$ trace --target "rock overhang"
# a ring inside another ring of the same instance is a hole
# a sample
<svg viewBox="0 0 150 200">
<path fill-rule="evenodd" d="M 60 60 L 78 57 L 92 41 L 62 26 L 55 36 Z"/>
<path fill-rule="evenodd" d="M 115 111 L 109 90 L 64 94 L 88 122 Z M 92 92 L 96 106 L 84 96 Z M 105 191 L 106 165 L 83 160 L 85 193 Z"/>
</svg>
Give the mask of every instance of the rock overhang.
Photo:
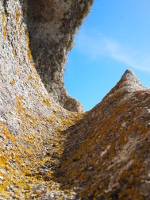
<svg viewBox="0 0 150 200">
<path fill-rule="evenodd" d="M 28 12 L 28 26 L 29 32 L 31 53 L 37 70 L 48 92 L 52 94 L 55 100 L 60 103 L 60 105 L 67 109 L 71 111 L 81 112 L 83 110 L 81 104 L 69 95 L 66 91 L 63 81 L 63 75 L 65 67 L 66 58 L 68 51 L 72 49 L 74 36 L 76 32 L 89 12 L 92 6 L 93 0 L 80 0 L 76 1 L 54 0 L 40 0 L 37 2 L 33 1 L 29 1 Z"/>
</svg>

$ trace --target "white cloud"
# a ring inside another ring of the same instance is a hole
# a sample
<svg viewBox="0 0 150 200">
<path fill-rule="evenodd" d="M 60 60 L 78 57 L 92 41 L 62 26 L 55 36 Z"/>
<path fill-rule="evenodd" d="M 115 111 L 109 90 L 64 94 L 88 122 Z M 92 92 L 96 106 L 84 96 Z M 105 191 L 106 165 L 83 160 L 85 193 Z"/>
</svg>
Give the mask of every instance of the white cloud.
<svg viewBox="0 0 150 200">
<path fill-rule="evenodd" d="M 90 58 L 94 60 L 99 60 L 102 56 L 111 58 L 120 62 L 124 63 L 130 67 L 150 72 L 150 53 L 144 52 L 141 51 L 140 48 L 135 50 L 135 49 L 128 45 L 128 46 L 121 44 L 114 39 L 107 38 L 105 37 L 101 34 L 95 31 L 91 32 L 87 34 L 86 34 L 82 32 L 81 31 L 79 35 L 77 35 L 76 42 L 76 48 L 81 52 L 88 55 L 88 58 Z"/>
</svg>

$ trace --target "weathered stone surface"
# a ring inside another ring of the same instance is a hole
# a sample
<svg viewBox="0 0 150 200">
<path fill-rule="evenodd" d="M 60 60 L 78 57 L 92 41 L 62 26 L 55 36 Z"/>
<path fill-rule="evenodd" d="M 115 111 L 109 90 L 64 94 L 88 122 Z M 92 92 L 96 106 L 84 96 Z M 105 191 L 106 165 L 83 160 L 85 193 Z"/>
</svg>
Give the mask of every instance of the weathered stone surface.
<svg viewBox="0 0 150 200">
<path fill-rule="evenodd" d="M 70 113 L 54 101 L 53 97 L 49 95 L 42 82 L 35 68 L 30 49 L 29 44 L 30 43 L 27 25 L 27 20 L 28 2 L 23 0 L 5 0 L 0 2 L 0 178 L 0 199 L 32 199 L 32 197 L 38 198 L 43 193 L 43 189 L 50 197 L 52 191 L 56 192 L 60 185 L 51 180 L 52 169 L 51 169 L 56 160 L 57 159 L 49 159 L 55 153 L 55 147 L 61 154 L 61 141 L 59 141 L 59 137 L 55 140 L 56 135 L 60 135 L 60 131 L 71 125 L 81 116 L 76 113 Z M 66 195 L 63 190 L 56 193 L 61 196 L 59 197 Z M 43 172 L 42 166 L 46 170 Z M 45 161 L 47 167 L 45 167 Z"/>
<path fill-rule="evenodd" d="M 39 200 L 54 199 L 139 199 L 149 199 L 150 193 L 150 106 L 150 89 L 143 87 L 140 82 L 133 72 L 128 69 L 118 83 L 103 100 L 100 104 L 87 113 L 73 112 L 67 111 L 81 111 L 80 106 L 76 100 L 70 100 L 71 98 L 65 91 L 62 76 L 64 67 L 63 62 L 69 48 L 66 44 L 71 43 L 75 30 L 80 24 L 92 2 L 83 0 L 75 1 L 56 0 L 50 1 L 2 0 L 0 3 L 0 199 L 35 199 Z M 59 66 L 57 71 L 55 65 Z M 66 53 L 61 53 L 63 49 Z M 47 88 L 48 92 L 44 86 L 44 83 Z M 38 70 L 40 77 L 36 70 Z"/>
<path fill-rule="evenodd" d="M 72 48 L 74 35 L 80 25 L 90 10 L 93 0 L 45 0 L 33 0 L 29 1 L 28 12 L 28 25 L 30 40 L 30 45 L 31 51 L 36 68 L 41 77 L 42 81 L 49 92 L 53 94 L 55 100 L 61 104 L 65 108 L 72 111 L 82 111 L 82 107 L 79 102 L 78 102 L 69 95 L 68 95 L 64 86 L 63 79 L 63 74 L 65 66 L 67 52 Z"/>
<path fill-rule="evenodd" d="M 119 82 L 106 96 L 103 101 L 90 111 L 85 114 L 82 120 L 66 131 L 63 132 L 67 134 L 66 141 L 64 145 L 64 152 L 59 162 L 61 163 L 61 167 L 56 169 L 55 176 L 57 177 L 57 181 L 61 183 L 63 189 L 73 188 L 81 199 L 102 199 L 106 200 L 113 199 L 149 199 L 150 195 L 150 157 L 150 130 L 148 126 L 150 119 L 149 109 L 150 101 L 150 89 L 143 87 L 139 80 L 132 71 L 127 70 Z"/>
</svg>

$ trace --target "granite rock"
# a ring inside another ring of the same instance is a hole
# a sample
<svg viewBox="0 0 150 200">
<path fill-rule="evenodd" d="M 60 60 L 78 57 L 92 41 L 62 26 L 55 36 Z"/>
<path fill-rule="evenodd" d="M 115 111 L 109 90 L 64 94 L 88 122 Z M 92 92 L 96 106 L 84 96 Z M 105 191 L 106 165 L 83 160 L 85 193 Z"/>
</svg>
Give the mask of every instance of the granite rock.
<svg viewBox="0 0 150 200">
<path fill-rule="evenodd" d="M 66 92 L 63 81 L 63 75 L 64 65 L 67 53 L 71 46 L 76 29 L 81 25 L 82 21 L 90 9 L 93 2 L 92 0 L 52 0 L 39 0 L 35 1 L 19 0 L 1 0 L 0 3 L 0 200 L 23 199 L 35 199 L 39 200 L 58 199 L 114 199 L 135 199 L 145 200 L 149 199 L 150 193 L 150 118 L 150 89 L 143 86 L 132 71 L 127 70 L 115 87 L 108 93 L 104 99 L 89 112 L 83 113 L 81 104 Z"/>
<path fill-rule="evenodd" d="M 63 107 L 71 111 L 77 111 L 81 112 L 82 108 L 81 104 L 69 95 L 68 95 L 64 86 L 63 79 L 63 72 L 64 72 L 67 53 L 72 48 L 73 44 L 74 35 L 77 31 L 86 16 L 90 11 L 93 0 L 69 0 L 33 0 L 29 1 L 28 12 L 28 21 L 27 25 L 29 30 L 30 44 L 31 51 L 36 68 L 45 86 L 49 93 L 53 94 L 55 101 L 59 102 Z"/>
</svg>

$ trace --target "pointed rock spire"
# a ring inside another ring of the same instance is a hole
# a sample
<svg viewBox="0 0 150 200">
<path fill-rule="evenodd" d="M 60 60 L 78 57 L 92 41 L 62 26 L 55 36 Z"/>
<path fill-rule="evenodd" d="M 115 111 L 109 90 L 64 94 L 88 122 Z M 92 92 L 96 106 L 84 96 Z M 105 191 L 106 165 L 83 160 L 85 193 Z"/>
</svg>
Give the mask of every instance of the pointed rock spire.
<svg viewBox="0 0 150 200">
<path fill-rule="evenodd" d="M 131 81 L 132 82 L 141 84 L 139 80 L 133 71 L 129 69 L 127 69 L 123 75 L 120 81 Z"/>
<path fill-rule="evenodd" d="M 106 96 L 107 97 L 109 97 L 115 94 L 116 92 L 125 90 L 129 92 L 129 91 L 132 92 L 139 90 L 144 90 L 147 88 L 143 86 L 140 81 L 132 70 L 128 69 L 127 69 L 119 81 Z"/>
</svg>

